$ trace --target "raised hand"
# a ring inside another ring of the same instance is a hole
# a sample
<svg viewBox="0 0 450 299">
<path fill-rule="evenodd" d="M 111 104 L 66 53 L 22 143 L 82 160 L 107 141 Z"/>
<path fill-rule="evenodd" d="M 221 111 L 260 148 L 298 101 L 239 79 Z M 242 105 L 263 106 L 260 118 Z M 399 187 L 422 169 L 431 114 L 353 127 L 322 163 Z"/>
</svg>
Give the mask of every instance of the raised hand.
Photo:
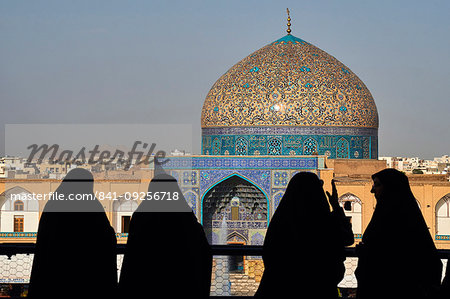
<svg viewBox="0 0 450 299">
<path fill-rule="evenodd" d="M 328 200 L 333 209 L 334 210 L 339 207 L 338 196 L 336 185 L 334 179 L 331 181 L 332 189 L 332 193 L 331 195 L 328 191 L 326 192 L 328 199 Z"/>
</svg>

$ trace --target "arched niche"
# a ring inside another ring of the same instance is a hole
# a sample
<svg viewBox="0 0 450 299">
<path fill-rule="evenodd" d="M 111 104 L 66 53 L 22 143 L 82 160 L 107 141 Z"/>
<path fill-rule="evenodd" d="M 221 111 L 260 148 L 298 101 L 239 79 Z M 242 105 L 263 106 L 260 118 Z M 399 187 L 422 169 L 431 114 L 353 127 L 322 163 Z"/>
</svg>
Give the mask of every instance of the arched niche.
<svg viewBox="0 0 450 299">
<path fill-rule="evenodd" d="M 33 193 L 19 186 L 15 186 L 7 190 L 0 195 L 0 202 L 1 206 L 0 213 L 0 232 L 36 232 L 38 228 L 39 218 L 39 200 Z"/>
<path fill-rule="evenodd" d="M 439 235 L 450 235 L 450 193 L 444 196 L 437 202 L 435 211 L 436 217 L 436 234 Z"/>
<path fill-rule="evenodd" d="M 259 225 L 265 228 L 267 224 L 268 210 L 267 198 L 264 192 L 252 182 L 236 174 L 234 174 L 229 177 L 217 183 L 208 190 L 203 197 L 202 202 L 202 223 L 205 231 L 211 244 L 220 244 L 229 241 L 225 238 L 238 226 L 241 232 L 248 232 L 249 227 L 255 228 Z"/>
<path fill-rule="evenodd" d="M 122 195 L 115 199 L 113 206 L 113 226 L 117 234 L 118 233 L 128 233 L 129 226 L 133 212 L 137 209 L 138 205 L 138 201 L 131 198 L 125 198 L 125 195 Z"/>
<path fill-rule="evenodd" d="M 341 196 L 340 196 L 338 200 L 340 204 L 344 209 L 345 215 L 350 218 L 352 226 L 353 234 L 362 234 L 362 203 L 359 197 L 351 193 L 347 193 Z"/>
</svg>

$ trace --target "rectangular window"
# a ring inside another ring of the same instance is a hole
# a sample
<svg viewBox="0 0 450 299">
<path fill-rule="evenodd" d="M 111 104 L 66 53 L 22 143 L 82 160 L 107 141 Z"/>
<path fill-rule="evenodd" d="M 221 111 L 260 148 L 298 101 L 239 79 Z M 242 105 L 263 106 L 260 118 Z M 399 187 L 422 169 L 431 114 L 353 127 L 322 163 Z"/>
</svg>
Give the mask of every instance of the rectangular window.
<svg viewBox="0 0 450 299">
<path fill-rule="evenodd" d="M 24 203 L 22 201 L 18 200 L 14 202 L 14 211 L 23 211 L 24 209 Z"/>
<path fill-rule="evenodd" d="M 23 232 L 24 230 L 24 216 L 14 216 L 14 232 Z"/>
<path fill-rule="evenodd" d="M 131 219 L 131 216 L 122 216 L 122 228 L 121 232 L 124 233 L 129 233 L 129 227 Z"/>
<path fill-rule="evenodd" d="M 231 210 L 231 215 L 232 220 L 239 220 L 239 207 L 232 207 Z"/>
</svg>

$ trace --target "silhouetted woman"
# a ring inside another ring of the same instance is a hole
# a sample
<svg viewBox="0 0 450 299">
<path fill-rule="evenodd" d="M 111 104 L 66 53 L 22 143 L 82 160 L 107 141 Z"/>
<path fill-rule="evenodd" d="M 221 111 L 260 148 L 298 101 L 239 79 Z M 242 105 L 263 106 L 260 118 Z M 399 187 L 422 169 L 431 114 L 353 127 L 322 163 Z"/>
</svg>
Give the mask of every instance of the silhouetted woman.
<svg viewBox="0 0 450 299">
<path fill-rule="evenodd" d="M 406 175 L 394 169 L 385 169 L 373 175 L 373 186 L 371 191 L 375 196 L 377 202 L 375 210 L 371 220 L 363 235 L 362 241 L 357 247 L 358 259 L 358 265 L 355 273 L 358 281 L 357 297 L 361 299 L 374 298 L 434 298 L 440 283 L 442 268 L 442 264 L 439 258 L 433 241 L 419 207 L 409 185 Z"/>
<path fill-rule="evenodd" d="M 93 193 L 93 176 L 89 171 L 77 168 L 69 172 L 46 205 L 40 220 L 37 235 L 36 247 L 30 279 L 29 298 L 112 298 L 117 289 L 116 237 L 102 206 Z"/>
<path fill-rule="evenodd" d="M 255 297 L 264 298 L 337 298 L 337 284 L 342 280 L 345 271 L 344 262 L 345 258 L 344 247 L 353 244 L 353 234 L 350 223 L 345 217 L 343 210 L 339 207 L 336 188 L 333 181 L 333 194 L 328 196 L 333 209 L 332 213 L 323 189 L 323 182 L 314 173 L 302 172 L 295 175 L 290 181 L 283 197 L 270 222 L 266 235 L 263 248 L 263 258 L 265 269 L 260 285 Z"/>
<path fill-rule="evenodd" d="M 122 265 L 119 286 L 122 298 L 209 298 L 210 285 L 211 281 L 212 257 L 208 243 L 202 227 L 198 222 L 192 210 L 188 205 L 175 179 L 167 174 L 159 174 L 150 182 L 147 195 L 147 199 L 142 202 L 133 214 L 131 221 L 126 251 Z"/>
</svg>

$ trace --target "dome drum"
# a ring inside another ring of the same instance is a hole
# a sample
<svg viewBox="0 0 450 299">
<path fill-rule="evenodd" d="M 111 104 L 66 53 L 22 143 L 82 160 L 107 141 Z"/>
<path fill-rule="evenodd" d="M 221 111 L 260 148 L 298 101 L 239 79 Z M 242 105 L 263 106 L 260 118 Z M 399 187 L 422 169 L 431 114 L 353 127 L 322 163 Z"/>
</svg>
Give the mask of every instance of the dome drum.
<svg viewBox="0 0 450 299">
<path fill-rule="evenodd" d="M 241 128 L 234 127 L 230 128 L 204 128 L 202 136 L 202 155 L 324 155 L 332 159 L 340 158 L 345 159 L 373 159 L 378 157 L 378 146 L 377 129 L 359 128 L 315 127 L 295 127 Z"/>
</svg>

